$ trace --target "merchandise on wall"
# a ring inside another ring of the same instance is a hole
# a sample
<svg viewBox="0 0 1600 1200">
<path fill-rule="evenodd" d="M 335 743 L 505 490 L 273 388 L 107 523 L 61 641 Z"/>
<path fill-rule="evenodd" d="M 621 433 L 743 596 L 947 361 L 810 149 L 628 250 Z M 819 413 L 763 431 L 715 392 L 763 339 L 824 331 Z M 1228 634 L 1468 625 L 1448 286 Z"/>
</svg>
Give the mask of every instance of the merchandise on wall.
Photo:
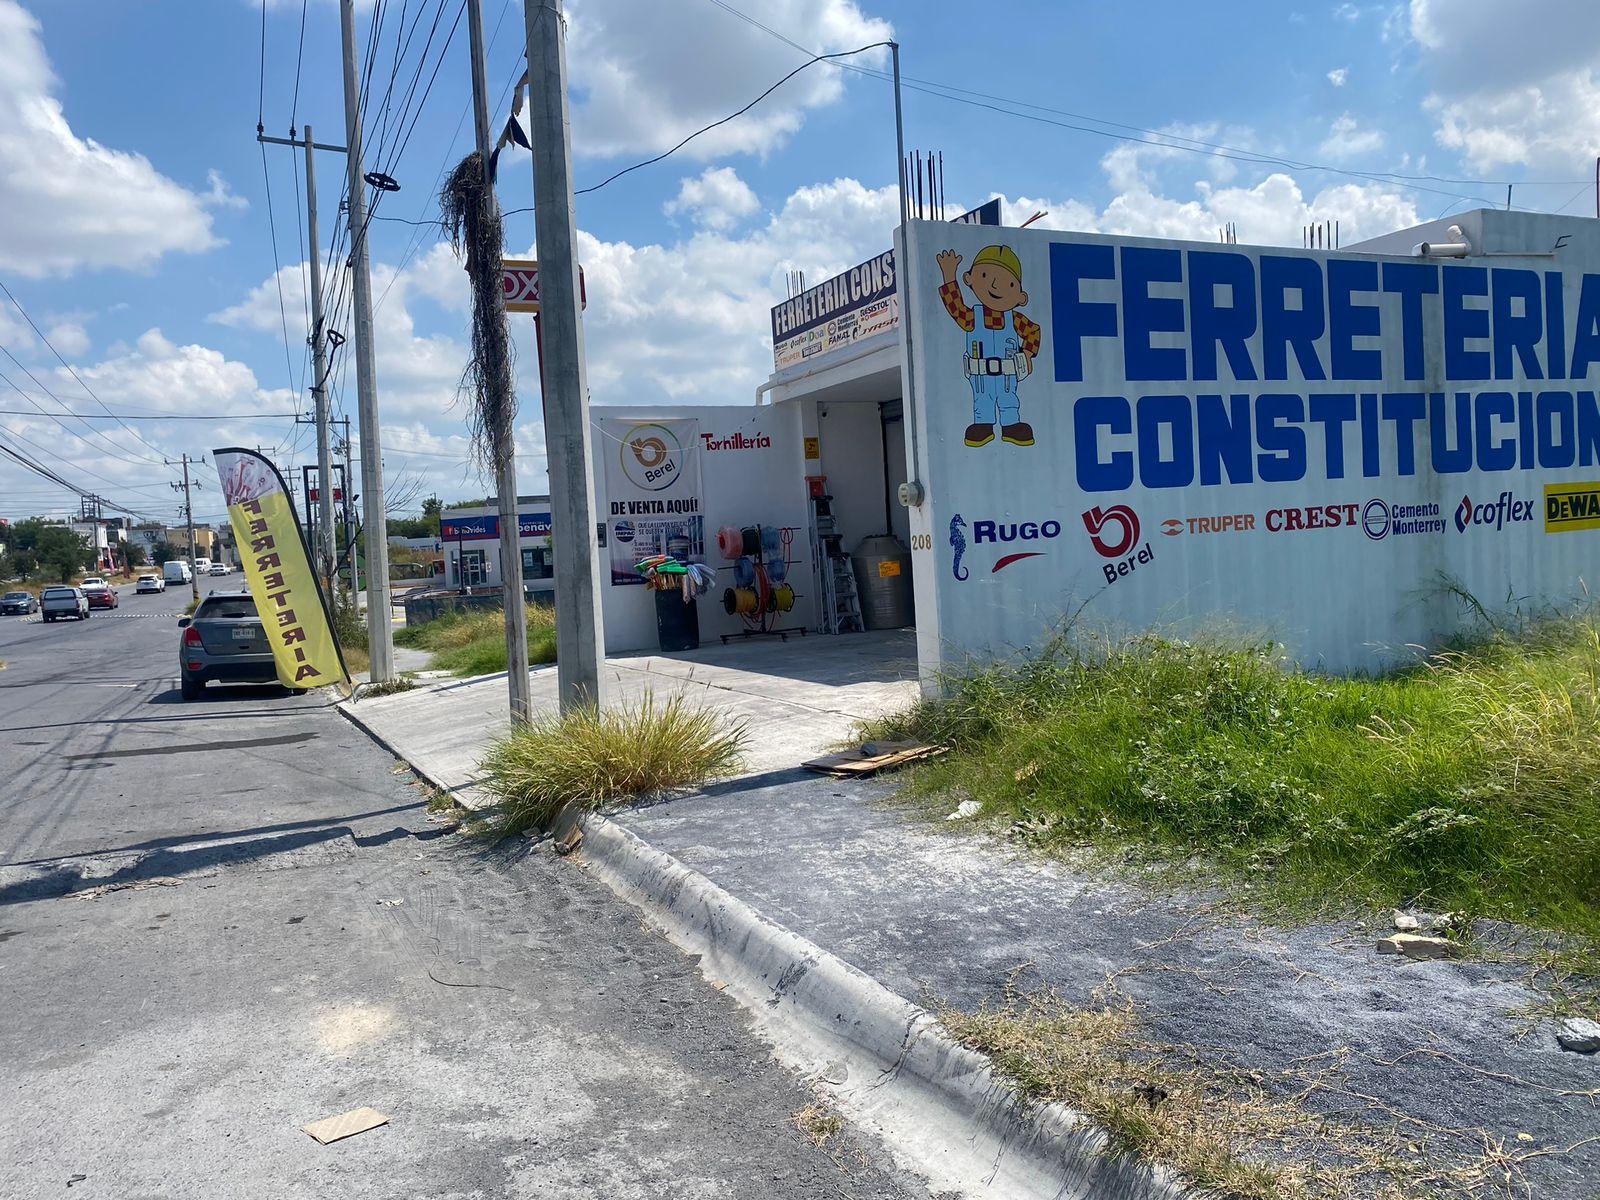
<svg viewBox="0 0 1600 1200">
<path fill-rule="evenodd" d="M 1462 590 L 1493 608 L 1512 597 L 1525 608 L 1555 607 L 1580 597 L 1600 546 L 1600 272 L 1600 229 L 1592 222 L 1485 212 L 1500 222 L 1496 256 L 1455 261 L 910 222 L 901 263 L 902 301 L 914 356 L 916 469 L 928 498 L 911 513 L 920 658 L 926 675 L 943 663 L 1040 647 L 1071 613 L 1083 629 L 1191 631 L 1212 628 L 1280 639 L 1301 662 L 1337 669 L 1379 666 L 1460 628 Z"/>
<path fill-rule="evenodd" d="M 705 554 L 698 421 L 671 419 L 642 421 L 602 418 L 595 421 L 597 451 L 604 455 L 607 523 L 611 584 L 615 586 L 642 586 L 646 580 L 634 567 L 642 560 L 663 554 L 684 562 L 702 562 Z"/>
</svg>

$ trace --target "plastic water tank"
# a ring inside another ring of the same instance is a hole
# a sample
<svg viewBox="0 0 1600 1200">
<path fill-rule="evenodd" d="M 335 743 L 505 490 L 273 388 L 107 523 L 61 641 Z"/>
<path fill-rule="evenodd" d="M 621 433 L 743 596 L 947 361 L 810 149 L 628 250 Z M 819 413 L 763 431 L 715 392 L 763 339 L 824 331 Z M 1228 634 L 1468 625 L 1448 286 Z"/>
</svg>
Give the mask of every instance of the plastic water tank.
<svg viewBox="0 0 1600 1200">
<path fill-rule="evenodd" d="M 857 547 L 851 556 L 861 602 L 864 625 L 868 630 L 901 628 L 915 623 L 910 550 L 896 537 L 885 534 L 866 537 Z"/>
</svg>

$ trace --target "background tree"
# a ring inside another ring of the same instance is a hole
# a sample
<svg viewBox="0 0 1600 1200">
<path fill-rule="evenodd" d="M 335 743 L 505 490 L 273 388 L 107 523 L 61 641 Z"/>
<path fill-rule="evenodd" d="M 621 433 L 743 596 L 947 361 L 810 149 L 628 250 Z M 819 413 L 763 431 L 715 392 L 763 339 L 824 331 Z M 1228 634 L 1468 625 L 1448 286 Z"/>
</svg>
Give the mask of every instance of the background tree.
<svg viewBox="0 0 1600 1200">
<path fill-rule="evenodd" d="M 151 562 L 160 564 L 184 557 L 177 548 L 165 539 L 154 542 L 151 554 Z"/>
</svg>

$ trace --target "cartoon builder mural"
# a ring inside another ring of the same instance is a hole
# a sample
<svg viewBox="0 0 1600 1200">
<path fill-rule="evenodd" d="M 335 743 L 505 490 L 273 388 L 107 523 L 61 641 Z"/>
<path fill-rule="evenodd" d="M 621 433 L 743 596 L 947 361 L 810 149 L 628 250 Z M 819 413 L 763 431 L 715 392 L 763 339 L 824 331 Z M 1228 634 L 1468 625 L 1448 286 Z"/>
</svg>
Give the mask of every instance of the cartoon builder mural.
<svg viewBox="0 0 1600 1200">
<path fill-rule="evenodd" d="M 1041 343 L 1041 327 L 1017 310 L 1029 302 L 1021 282 L 1021 265 L 1017 254 L 1007 245 L 989 245 L 977 253 L 969 270 L 961 277 L 973 293 L 975 308 L 965 304 L 956 274 L 962 257 L 949 249 L 935 256 L 944 278 L 938 294 L 950 316 L 969 336 L 963 361 L 973 394 L 973 421 L 965 433 L 966 446 L 980 447 L 992 441 L 998 419 L 1002 441 L 1019 446 L 1034 445 L 1033 428 L 1020 419 L 1018 386 L 1029 374 Z"/>
</svg>

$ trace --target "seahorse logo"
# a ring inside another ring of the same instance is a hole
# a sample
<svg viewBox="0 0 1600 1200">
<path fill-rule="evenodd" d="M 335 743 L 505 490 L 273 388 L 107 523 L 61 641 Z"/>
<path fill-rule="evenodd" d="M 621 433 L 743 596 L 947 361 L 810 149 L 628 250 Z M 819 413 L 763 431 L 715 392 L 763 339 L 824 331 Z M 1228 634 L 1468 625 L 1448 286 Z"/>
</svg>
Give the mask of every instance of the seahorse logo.
<svg viewBox="0 0 1600 1200">
<path fill-rule="evenodd" d="M 949 543 L 954 551 L 952 573 L 957 580 L 966 580 L 969 576 L 968 570 L 962 566 L 962 559 L 967 546 L 965 534 L 966 524 L 960 514 L 955 514 L 949 523 Z"/>
</svg>

